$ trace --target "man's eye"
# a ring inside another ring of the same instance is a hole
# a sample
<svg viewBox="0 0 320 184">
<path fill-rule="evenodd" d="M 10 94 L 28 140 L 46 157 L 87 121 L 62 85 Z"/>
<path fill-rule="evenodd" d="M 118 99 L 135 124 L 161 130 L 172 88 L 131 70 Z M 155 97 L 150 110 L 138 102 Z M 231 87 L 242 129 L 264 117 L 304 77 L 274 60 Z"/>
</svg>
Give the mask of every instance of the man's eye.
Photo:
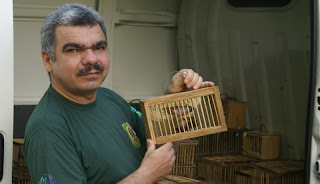
<svg viewBox="0 0 320 184">
<path fill-rule="evenodd" d="M 75 49 L 67 49 L 67 52 L 77 52 L 79 50 Z"/>
<path fill-rule="evenodd" d="M 96 50 L 105 50 L 107 48 L 104 46 L 98 46 L 97 45 Z"/>
</svg>

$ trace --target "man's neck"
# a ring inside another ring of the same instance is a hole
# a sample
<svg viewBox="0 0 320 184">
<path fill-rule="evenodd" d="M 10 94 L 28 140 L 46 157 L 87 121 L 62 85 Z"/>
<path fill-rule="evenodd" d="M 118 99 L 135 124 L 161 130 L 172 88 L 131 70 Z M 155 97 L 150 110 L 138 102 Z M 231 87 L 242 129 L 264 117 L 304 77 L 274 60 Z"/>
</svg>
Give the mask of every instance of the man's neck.
<svg viewBox="0 0 320 184">
<path fill-rule="evenodd" d="M 80 104 L 88 104 L 94 102 L 96 99 L 97 90 L 87 93 L 73 93 L 60 87 L 61 86 L 55 85 L 53 82 L 51 85 L 55 91 L 56 91 L 61 95 L 71 101 Z"/>
</svg>

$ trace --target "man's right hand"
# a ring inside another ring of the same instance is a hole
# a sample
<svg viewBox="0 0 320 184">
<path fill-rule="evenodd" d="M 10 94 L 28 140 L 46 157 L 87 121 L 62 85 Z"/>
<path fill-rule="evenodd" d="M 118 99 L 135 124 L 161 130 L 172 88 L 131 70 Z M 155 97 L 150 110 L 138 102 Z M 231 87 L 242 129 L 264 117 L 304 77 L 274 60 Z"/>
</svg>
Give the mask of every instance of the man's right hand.
<svg viewBox="0 0 320 184">
<path fill-rule="evenodd" d="M 169 174 L 172 170 L 175 159 L 175 153 L 172 142 L 167 143 L 158 148 L 156 148 L 156 146 L 152 140 L 148 138 L 147 143 L 147 150 L 139 168 L 134 172 L 119 182 L 117 183 L 120 184 L 152 184 L 158 181 L 159 181 Z"/>
<path fill-rule="evenodd" d="M 143 160 L 142 161 L 140 168 L 143 172 L 148 173 L 146 176 L 152 182 L 156 182 L 162 179 L 169 174 L 172 170 L 173 165 L 175 160 L 175 153 L 172 142 L 167 143 L 158 148 L 156 148 L 156 146 L 152 140 L 151 139 L 147 139 L 147 152 L 146 152 Z"/>
</svg>

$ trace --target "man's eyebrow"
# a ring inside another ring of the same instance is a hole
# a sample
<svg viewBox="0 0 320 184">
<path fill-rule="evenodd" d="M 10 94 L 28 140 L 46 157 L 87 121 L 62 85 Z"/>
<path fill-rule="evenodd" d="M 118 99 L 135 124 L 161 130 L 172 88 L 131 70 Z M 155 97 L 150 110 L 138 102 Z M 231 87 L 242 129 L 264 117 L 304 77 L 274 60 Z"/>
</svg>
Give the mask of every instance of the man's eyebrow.
<svg viewBox="0 0 320 184">
<path fill-rule="evenodd" d="M 65 43 L 67 44 L 63 45 L 63 50 L 64 52 L 67 48 L 71 47 L 81 49 L 87 48 L 83 45 L 77 44 L 78 43 L 68 42 L 70 43 Z M 97 42 L 91 47 L 103 46 L 107 46 L 107 41 L 103 40 Z"/>
<path fill-rule="evenodd" d="M 76 48 L 84 48 L 84 46 L 79 44 L 70 42 L 71 43 L 67 43 L 63 45 L 63 50 L 64 52 L 67 48 L 71 47 Z"/>
<path fill-rule="evenodd" d="M 98 42 L 94 45 L 97 46 L 107 46 L 107 44 L 108 46 L 107 41 L 103 40 Z"/>
</svg>

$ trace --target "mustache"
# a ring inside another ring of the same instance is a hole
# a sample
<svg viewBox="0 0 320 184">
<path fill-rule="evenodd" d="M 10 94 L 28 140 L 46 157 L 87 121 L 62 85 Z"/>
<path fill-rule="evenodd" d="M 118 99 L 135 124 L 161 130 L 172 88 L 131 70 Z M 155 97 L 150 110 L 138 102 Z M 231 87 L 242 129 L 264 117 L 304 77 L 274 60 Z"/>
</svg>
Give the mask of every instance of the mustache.
<svg viewBox="0 0 320 184">
<path fill-rule="evenodd" d="M 100 74 L 101 73 L 104 71 L 104 67 L 98 64 L 93 64 L 95 65 L 91 65 L 79 70 L 77 73 L 78 76 L 84 75 L 88 73 L 93 69 L 97 70 Z"/>
</svg>

